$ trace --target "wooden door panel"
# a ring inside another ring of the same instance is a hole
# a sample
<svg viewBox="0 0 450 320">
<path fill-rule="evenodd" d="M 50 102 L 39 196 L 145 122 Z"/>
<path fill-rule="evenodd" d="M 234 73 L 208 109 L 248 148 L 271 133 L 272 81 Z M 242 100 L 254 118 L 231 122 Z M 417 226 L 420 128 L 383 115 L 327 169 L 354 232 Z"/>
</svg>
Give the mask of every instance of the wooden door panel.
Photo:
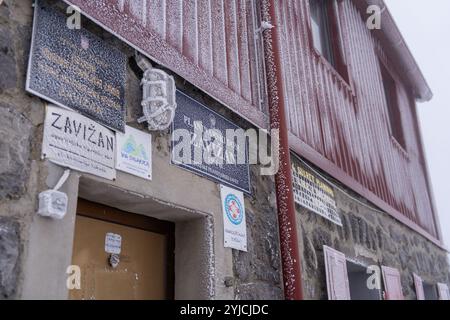
<svg viewBox="0 0 450 320">
<path fill-rule="evenodd" d="M 438 283 L 437 286 L 438 286 L 439 300 L 450 300 L 450 291 L 447 285 L 442 283 Z"/>
<path fill-rule="evenodd" d="M 155 231 L 161 229 L 160 223 L 166 223 L 158 220 L 154 226 L 151 218 L 139 217 L 110 208 L 81 201 L 79 205 L 79 213 L 76 219 L 72 264 L 80 267 L 81 273 L 81 290 L 71 290 L 69 295 L 70 299 L 103 300 L 160 299 L 173 298 L 173 241 L 171 233 Z M 118 265 L 115 269 L 109 264 L 110 253 L 106 252 L 105 245 L 106 233 L 113 233 L 121 236 L 121 248 Z M 85 216 L 90 212 L 92 216 Z M 105 221 L 109 219 L 114 221 Z"/>
<path fill-rule="evenodd" d="M 400 274 L 397 269 L 384 266 L 382 266 L 382 270 L 385 289 L 386 294 L 385 297 L 386 300 L 404 300 L 404 296 L 403 294 Z"/>
<path fill-rule="evenodd" d="M 329 300 L 351 300 L 350 291 L 346 261 L 345 255 L 338 251 L 324 245 L 324 250 L 328 295 Z"/>
</svg>

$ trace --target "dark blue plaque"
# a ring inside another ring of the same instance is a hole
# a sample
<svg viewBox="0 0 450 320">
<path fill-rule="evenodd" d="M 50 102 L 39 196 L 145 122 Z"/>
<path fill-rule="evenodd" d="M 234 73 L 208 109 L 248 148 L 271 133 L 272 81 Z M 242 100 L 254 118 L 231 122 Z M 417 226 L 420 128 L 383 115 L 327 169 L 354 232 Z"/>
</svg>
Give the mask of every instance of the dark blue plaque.
<svg viewBox="0 0 450 320">
<path fill-rule="evenodd" d="M 197 140 L 199 136 L 194 127 L 195 122 L 201 122 L 205 131 L 209 129 L 215 129 L 219 131 L 223 138 L 224 144 L 222 152 L 226 151 L 226 129 L 236 130 L 241 128 L 180 91 L 177 91 L 176 99 L 177 101 L 177 107 L 172 127 L 173 132 L 178 129 L 184 129 L 190 132 L 192 141 Z M 180 167 L 223 184 L 242 191 L 248 194 L 251 194 L 250 183 L 250 178 L 248 158 L 248 147 L 247 142 L 244 147 L 245 157 L 245 163 L 241 164 L 232 164 L 225 160 L 219 164 L 208 164 L 203 161 L 199 163 L 194 160 L 195 150 L 199 145 L 191 144 L 191 159 L 190 163 L 186 163 L 174 161 L 174 153 L 173 155 L 174 146 L 181 142 L 181 139 L 175 142 L 172 138 L 172 163 Z M 237 148 L 233 153 L 237 161 Z M 201 143 L 201 149 L 207 146 Z"/>
<path fill-rule="evenodd" d="M 118 50 L 106 44 L 99 38 L 84 29 L 69 29 L 66 16 L 47 5 L 46 1 L 36 1 L 33 35 L 29 63 L 27 81 L 27 90 L 55 104 L 73 109 L 110 128 L 123 132 L 125 128 L 125 108 L 126 56 Z"/>
</svg>

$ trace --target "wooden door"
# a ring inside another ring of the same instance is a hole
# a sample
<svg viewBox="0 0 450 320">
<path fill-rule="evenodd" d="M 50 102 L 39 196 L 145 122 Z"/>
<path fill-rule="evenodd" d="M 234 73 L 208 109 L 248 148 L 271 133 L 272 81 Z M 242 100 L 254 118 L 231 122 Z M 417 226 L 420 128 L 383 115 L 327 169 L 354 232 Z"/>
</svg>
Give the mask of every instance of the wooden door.
<svg viewBox="0 0 450 320">
<path fill-rule="evenodd" d="M 78 204 L 73 251 L 72 264 L 80 267 L 80 289 L 70 290 L 70 299 L 103 300 L 165 299 L 173 298 L 173 236 L 174 224 L 121 211 L 82 200 Z"/>
</svg>

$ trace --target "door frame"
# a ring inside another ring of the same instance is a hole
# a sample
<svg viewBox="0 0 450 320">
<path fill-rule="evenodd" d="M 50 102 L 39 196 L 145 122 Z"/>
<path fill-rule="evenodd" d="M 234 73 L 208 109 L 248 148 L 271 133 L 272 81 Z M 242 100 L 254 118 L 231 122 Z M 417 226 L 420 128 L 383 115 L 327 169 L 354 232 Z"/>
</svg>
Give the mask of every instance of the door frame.
<svg viewBox="0 0 450 320">
<path fill-rule="evenodd" d="M 77 215 L 117 224 L 163 235 L 167 238 L 167 280 L 167 294 L 166 299 L 173 300 L 175 293 L 175 259 L 174 255 L 175 249 L 175 224 L 171 222 L 165 221 L 150 217 L 124 211 L 112 207 L 92 202 L 78 197 L 77 208 Z"/>
</svg>

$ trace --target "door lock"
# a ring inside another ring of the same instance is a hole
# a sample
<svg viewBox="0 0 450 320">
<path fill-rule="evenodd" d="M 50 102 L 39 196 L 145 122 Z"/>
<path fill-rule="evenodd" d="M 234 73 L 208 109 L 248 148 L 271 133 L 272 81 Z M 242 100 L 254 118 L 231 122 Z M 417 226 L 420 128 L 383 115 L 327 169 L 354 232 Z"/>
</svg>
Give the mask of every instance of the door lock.
<svg viewBox="0 0 450 320">
<path fill-rule="evenodd" d="M 108 261 L 110 266 L 115 269 L 119 264 L 120 260 L 120 256 L 117 254 L 110 254 Z"/>
</svg>

